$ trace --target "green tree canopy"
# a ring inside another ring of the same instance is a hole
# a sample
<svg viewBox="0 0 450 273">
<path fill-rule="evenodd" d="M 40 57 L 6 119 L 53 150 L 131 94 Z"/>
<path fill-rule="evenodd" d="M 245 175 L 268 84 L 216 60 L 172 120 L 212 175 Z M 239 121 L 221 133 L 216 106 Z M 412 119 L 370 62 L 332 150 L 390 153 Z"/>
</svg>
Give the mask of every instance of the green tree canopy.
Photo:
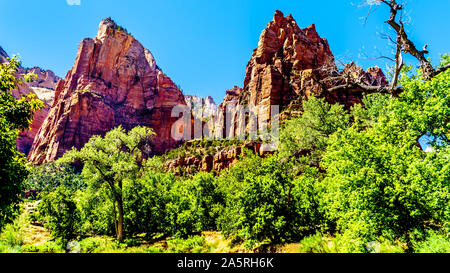
<svg viewBox="0 0 450 273">
<path fill-rule="evenodd" d="M 114 211 L 115 225 L 117 238 L 121 241 L 124 237 L 124 229 L 123 192 L 122 194 L 124 180 L 129 179 L 136 179 L 143 166 L 143 157 L 147 144 L 154 135 L 153 129 L 138 126 L 127 132 L 120 126 L 108 132 L 104 138 L 100 136 L 93 136 L 79 152 L 75 148 L 66 153 L 60 160 L 63 162 L 75 162 L 80 161 L 84 164 L 82 175 L 85 179 L 87 186 L 92 189 L 99 189 L 106 184 L 109 189 L 110 195 L 110 200 L 114 203 L 113 207 Z"/>
<path fill-rule="evenodd" d="M 25 80 L 29 80 L 31 75 L 20 75 L 18 71 L 20 63 L 14 58 L 0 65 L 0 228 L 10 220 L 17 208 L 16 204 L 20 201 L 23 190 L 23 182 L 27 175 L 26 161 L 24 155 L 18 152 L 15 140 L 18 136 L 19 131 L 28 129 L 32 121 L 34 112 L 42 108 L 44 104 L 35 98 L 35 94 L 30 94 L 17 99 L 12 94 L 12 90 L 23 84 Z"/>
</svg>

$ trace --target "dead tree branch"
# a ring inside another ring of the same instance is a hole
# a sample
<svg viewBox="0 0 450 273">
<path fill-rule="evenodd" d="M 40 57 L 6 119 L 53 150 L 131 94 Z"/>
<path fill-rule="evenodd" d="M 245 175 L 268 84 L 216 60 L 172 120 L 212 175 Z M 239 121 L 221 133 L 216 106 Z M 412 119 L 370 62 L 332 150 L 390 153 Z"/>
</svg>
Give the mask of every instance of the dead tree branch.
<svg viewBox="0 0 450 273">
<path fill-rule="evenodd" d="M 397 19 L 398 15 L 403 9 L 403 5 L 399 5 L 396 0 L 378 0 L 377 1 L 386 4 L 390 9 L 390 18 L 385 22 L 388 24 L 394 29 L 397 34 L 397 42 L 396 65 L 394 81 L 396 85 L 397 84 L 399 73 L 397 73 L 397 69 L 401 69 L 403 65 L 403 61 L 401 59 L 401 52 L 409 54 L 416 58 L 419 62 L 423 73 L 423 80 L 429 80 L 445 70 L 449 69 L 450 66 L 446 66 L 439 69 L 435 69 L 425 56 L 425 55 L 429 53 L 427 49 L 427 45 L 424 46 L 422 50 L 418 50 L 416 46 L 409 38 L 406 32 L 404 27 L 404 23 L 401 17 Z"/>
</svg>

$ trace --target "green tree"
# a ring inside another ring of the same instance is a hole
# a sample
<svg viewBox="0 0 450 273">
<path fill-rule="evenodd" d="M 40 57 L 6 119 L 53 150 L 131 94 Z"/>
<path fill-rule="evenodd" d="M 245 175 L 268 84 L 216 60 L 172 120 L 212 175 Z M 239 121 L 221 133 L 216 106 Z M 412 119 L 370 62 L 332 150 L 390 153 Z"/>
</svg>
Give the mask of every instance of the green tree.
<svg viewBox="0 0 450 273">
<path fill-rule="evenodd" d="M 68 164 L 60 164 L 55 162 L 51 162 L 40 166 L 32 166 L 30 173 L 25 182 L 26 189 L 32 190 L 36 190 L 46 192 L 51 192 L 55 190 L 60 186 L 65 186 L 69 189 L 74 192 L 79 189 L 83 189 L 85 187 L 84 182 L 80 174 L 76 172 L 74 167 Z"/>
<path fill-rule="evenodd" d="M 330 105 L 322 98 L 311 97 L 309 100 L 303 102 L 303 114 L 299 117 L 287 121 L 280 134 L 280 145 L 279 152 L 281 163 L 293 163 L 290 169 L 295 175 L 301 173 L 304 165 L 318 167 L 321 156 L 327 146 L 329 136 L 338 130 L 346 128 L 349 124 L 349 115 L 345 110 L 343 106 L 339 104 Z"/>
<path fill-rule="evenodd" d="M 67 241 L 74 238 L 79 230 L 80 220 L 80 213 L 77 207 L 76 201 L 74 198 L 73 191 L 65 186 L 62 185 L 44 195 L 38 206 L 39 213 L 45 217 L 45 223 L 55 237 L 63 239 L 63 244 L 67 243 Z"/>
<path fill-rule="evenodd" d="M 309 205 L 309 198 L 301 199 L 303 194 L 309 195 L 304 190 L 309 186 L 307 179 L 299 179 L 294 182 L 280 166 L 277 154 L 264 159 L 256 155 L 250 154 L 242 159 L 218 178 L 218 187 L 225 201 L 225 205 L 220 214 L 217 221 L 220 229 L 224 235 L 233 239 L 245 241 L 246 246 L 250 248 L 262 243 L 282 243 L 296 238 L 309 232 L 308 227 L 314 227 L 310 220 L 308 212 Z M 300 183 L 308 184 L 305 188 Z"/>
<path fill-rule="evenodd" d="M 15 141 L 20 131 L 28 129 L 32 121 L 34 112 L 42 108 L 44 104 L 35 98 L 35 94 L 30 94 L 17 99 L 12 94 L 12 90 L 23 84 L 25 80 L 31 80 L 31 75 L 20 75 L 18 71 L 20 63 L 14 58 L 0 65 L 0 228 L 7 222 L 9 222 L 17 208 L 17 205 L 21 198 L 24 186 L 23 182 L 28 174 L 25 164 L 26 162 L 24 155 L 18 152 Z"/>
<path fill-rule="evenodd" d="M 407 77 L 404 72 L 401 83 L 405 91 L 397 98 L 390 98 L 380 95 L 371 95 L 365 98 L 365 106 L 356 105 L 352 112 L 355 122 L 347 130 L 338 130 L 331 136 L 321 164 L 326 170 L 326 177 L 322 182 L 324 208 L 329 219 L 336 224 L 336 229 L 347 242 L 353 242 L 348 251 L 365 251 L 365 243 L 382 237 L 392 241 L 399 238 L 410 244 L 410 233 L 417 229 L 448 227 L 449 215 L 450 182 L 449 153 L 448 143 L 450 104 L 450 72 L 446 71 L 427 81 L 423 81 L 419 76 Z M 425 134 L 433 137 L 434 152 L 426 154 L 417 142 Z"/>
<path fill-rule="evenodd" d="M 110 199 L 113 203 L 114 220 L 117 239 L 120 240 L 124 239 L 124 211 L 123 188 L 124 182 L 128 179 L 136 179 L 143 167 L 143 156 L 149 141 L 154 135 L 153 129 L 138 126 L 127 132 L 120 126 L 108 132 L 103 139 L 101 136 L 93 136 L 85 146 L 79 151 L 73 149 L 65 154 L 61 159 L 62 162 L 82 162 L 84 165 L 81 175 L 85 178 L 87 186 L 92 189 L 100 189 L 106 184 L 110 191 Z"/>
</svg>

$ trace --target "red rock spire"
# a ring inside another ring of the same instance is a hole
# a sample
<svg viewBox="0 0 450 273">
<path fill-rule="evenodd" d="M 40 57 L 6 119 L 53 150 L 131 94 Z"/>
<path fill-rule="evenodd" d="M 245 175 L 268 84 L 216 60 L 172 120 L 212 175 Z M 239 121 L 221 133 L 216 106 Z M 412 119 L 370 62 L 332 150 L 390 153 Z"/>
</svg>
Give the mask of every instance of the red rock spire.
<svg viewBox="0 0 450 273">
<path fill-rule="evenodd" d="M 168 76 L 159 70 L 151 53 L 147 50 L 133 37 L 122 28 L 117 25 L 108 17 L 100 23 L 97 36 L 93 39 L 85 39 L 80 43 L 77 56 L 73 68 L 67 74 L 64 80 L 60 81 L 56 89 L 56 97 L 53 106 L 35 138 L 31 152 L 28 158 L 34 165 L 52 161 L 62 156 L 65 152 L 73 147 L 80 148 L 94 135 L 102 135 L 121 124 L 125 129 L 130 129 L 138 125 L 148 126 L 154 129 L 157 134 L 153 141 L 153 152 L 162 153 L 168 149 L 176 147 L 179 143 L 171 138 L 171 128 L 176 119 L 170 117 L 172 107 L 178 104 L 186 104 L 182 93 Z"/>
</svg>

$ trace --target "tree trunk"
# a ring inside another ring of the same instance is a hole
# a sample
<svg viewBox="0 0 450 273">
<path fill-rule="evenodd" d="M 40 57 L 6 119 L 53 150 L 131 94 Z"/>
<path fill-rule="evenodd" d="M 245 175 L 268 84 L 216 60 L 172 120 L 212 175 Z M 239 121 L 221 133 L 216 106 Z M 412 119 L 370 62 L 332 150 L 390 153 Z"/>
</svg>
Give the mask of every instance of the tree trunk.
<svg viewBox="0 0 450 273">
<path fill-rule="evenodd" d="M 123 204 L 122 197 L 119 197 L 118 201 L 117 199 L 118 212 L 118 216 L 117 233 L 117 238 L 120 242 L 121 241 L 124 239 L 123 220 Z"/>
<path fill-rule="evenodd" d="M 118 232 L 117 216 L 116 209 L 116 203 L 115 201 L 111 202 L 113 203 L 113 209 L 114 221 L 114 225 L 116 236 Z"/>
</svg>

